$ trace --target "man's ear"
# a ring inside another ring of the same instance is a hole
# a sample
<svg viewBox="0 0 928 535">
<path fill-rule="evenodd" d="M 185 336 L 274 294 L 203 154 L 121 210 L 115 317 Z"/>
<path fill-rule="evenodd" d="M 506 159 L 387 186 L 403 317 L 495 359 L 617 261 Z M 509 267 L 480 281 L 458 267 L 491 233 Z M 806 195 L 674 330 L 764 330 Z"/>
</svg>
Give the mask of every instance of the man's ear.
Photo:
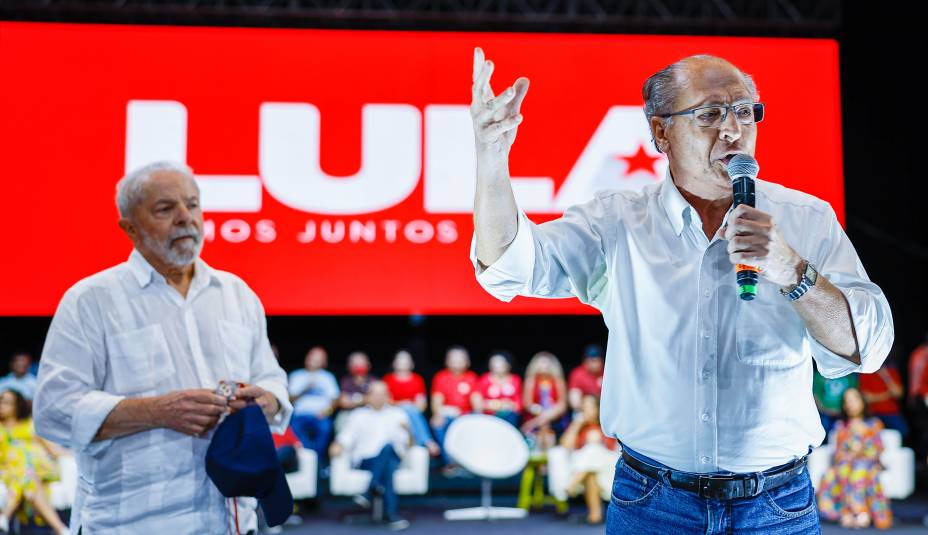
<svg viewBox="0 0 928 535">
<path fill-rule="evenodd" d="M 122 217 L 118 222 L 119 226 L 131 241 L 135 244 L 138 234 L 138 230 L 134 223 L 128 218 Z"/>
<path fill-rule="evenodd" d="M 670 145 L 669 139 L 667 135 L 668 126 L 663 118 L 654 116 L 651 116 L 649 122 L 653 139 L 657 149 L 662 153 L 667 153 L 669 149 Z"/>
</svg>

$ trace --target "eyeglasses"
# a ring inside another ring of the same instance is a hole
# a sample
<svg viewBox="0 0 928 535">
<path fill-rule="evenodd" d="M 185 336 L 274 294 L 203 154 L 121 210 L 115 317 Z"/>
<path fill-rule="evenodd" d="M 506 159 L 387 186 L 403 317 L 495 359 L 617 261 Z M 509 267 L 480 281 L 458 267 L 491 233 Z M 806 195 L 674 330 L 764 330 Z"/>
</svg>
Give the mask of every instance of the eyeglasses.
<svg viewBox="0 0 928 535">
<path fill-rule="evenodd" d="M 655 116 L 666 118 L 672 116 L 692 114 L 697 126 L 705 128 L 717 128 L 726 121 L 729 110 L 733 111 L 737 122 L 743 125 L 749 125 L 761 122 L 764 116 L 764 103 L 744 103 L 733 105 L 721 105 L 705 106 L 677 112 L 662 114 L 655 114 Z"/>
</svg>

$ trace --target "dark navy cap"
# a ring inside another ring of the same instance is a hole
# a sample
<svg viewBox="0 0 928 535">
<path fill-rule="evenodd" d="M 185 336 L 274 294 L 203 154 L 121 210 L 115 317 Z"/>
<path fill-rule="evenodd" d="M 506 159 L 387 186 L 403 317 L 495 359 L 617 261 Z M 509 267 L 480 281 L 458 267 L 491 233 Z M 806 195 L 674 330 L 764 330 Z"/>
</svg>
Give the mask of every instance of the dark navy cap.
<svg viewBox="0 0 928 535">
<path fill-rule="evenodd" d="M 223 495 L 227 497 L 250 496 L 258 499 L 268 525 L 273 526 L 281 525 L 293 512 L 293 498 L 283 471 L 280 466 L 268 424 L 259 406 L 250 404 L 243 409 L 226 417 L 214 433 L 206 455 L 206 472 Z"/>
</svg>

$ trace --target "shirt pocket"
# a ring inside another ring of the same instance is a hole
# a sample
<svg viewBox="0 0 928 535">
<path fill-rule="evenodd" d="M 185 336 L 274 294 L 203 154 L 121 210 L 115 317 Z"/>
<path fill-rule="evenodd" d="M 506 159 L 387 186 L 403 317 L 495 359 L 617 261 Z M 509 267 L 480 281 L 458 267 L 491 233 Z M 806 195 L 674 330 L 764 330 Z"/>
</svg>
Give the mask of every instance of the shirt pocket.
<svg viewBox="0 0 928 535">
<path fill-rule="evenodd" d="M 117 394 L 135 394 L 155 390 L 158 383 L 175 374 L 175 368 L 161 325 L 154 324 L 145 327 L 117 334 L 111 338 L 108 349 L 110 356 L 109 360 L 113 389 Z"/>
<path fill-rule="evenodd" d="M 776 295 L 770 297 L 782 299 L 783 303 L 762 299 L 760 295 L 753 301 L 738 300 L 735 327 L 735 342 L 737 358 L 744 364 L 774 368 L 787 368 L 795 366 L 803 362 L 804 349 L 807 343 L 805 339 L 805 330 L 802 320 L 783 296 Z"/>
<path fill-rule="evenodd" d="M 219 347 L 222 352 L 229 375 L 224 379 L 233 381 L 250 382 L 251 357 L 253 352 L 254 338 L 254 332 L 251 328 L 234 321 L 226 320 L 219 320 L 219 332 L 220 336 Z"/>
</svg>

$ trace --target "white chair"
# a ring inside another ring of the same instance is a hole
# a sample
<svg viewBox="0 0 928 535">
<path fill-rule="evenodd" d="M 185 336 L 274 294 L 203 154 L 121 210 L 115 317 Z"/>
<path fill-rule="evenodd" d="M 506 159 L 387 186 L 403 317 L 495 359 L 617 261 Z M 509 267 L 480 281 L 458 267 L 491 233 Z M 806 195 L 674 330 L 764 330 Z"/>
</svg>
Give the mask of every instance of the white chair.
<svg viewBox="0 0 928 535">
<path fill-rule="evenodd" d="M 419 446 L 411 446 L 403 458 L 400 466 L 394 474 L 394 489 L 398 495 L 418 495 L 427 493 L 428 489 L 429 465 L 429 454 L 426 448 Z M 352 468 L 347 454 L 343 454 L 331 459 L 330 470 L 330 491 L 332 495 L 347 496 L 352 496 L 364 493 L 368 490 L 371 478 L 371 473 L 364 470 Z M 376 521 L 382 514 L 382 501 L 379 496 L 375 496 L 373 516 Z"/>
<path fill-rule="evenodd" d="M 904 499 L 911 495 L 915 488 L 915 455 L 912 449 L 901 446 L 901 435 L 897 430 L 885 429 L 879 434 L 884 447 L 880 462 L 885 468 L 880 475 L 880 480 L 885 496 L 892 499 Z M 835 449 L 833 432 L 828 435 L 829 442 L 813 450 L 809 457 L 808 466 L 809 473 L 813 486 L 817 489 L 825 473 L 830 466 Z"/>
<path fill-rule="evenodd" d="M 314 450 L 307 448 L 297 448 L 298 471 L 286 474 L 286 478 L 294 500 L 313 498 L 317 495 L 317 484 L 318 462 L 317 455 Z"/>
<path fill-rule="evenodd" d="M 520 508 L 491 507 L 491 483 L 493 479 L 505 479 L 520 473 L 526 466 L 529 456 L 529 451 L 524 438 L 516 428 L 501 418 L 482 414 L 471 414 L 456 418 L 449 427 L 443 443 L 448 456 L 465 469 L 481 478 L 481 506 L 477 507 L 445 511 L 444 516 L 446 520 L 470 520 L 520 518 L 526 517 L 527 511 Z"/>
</svg>

